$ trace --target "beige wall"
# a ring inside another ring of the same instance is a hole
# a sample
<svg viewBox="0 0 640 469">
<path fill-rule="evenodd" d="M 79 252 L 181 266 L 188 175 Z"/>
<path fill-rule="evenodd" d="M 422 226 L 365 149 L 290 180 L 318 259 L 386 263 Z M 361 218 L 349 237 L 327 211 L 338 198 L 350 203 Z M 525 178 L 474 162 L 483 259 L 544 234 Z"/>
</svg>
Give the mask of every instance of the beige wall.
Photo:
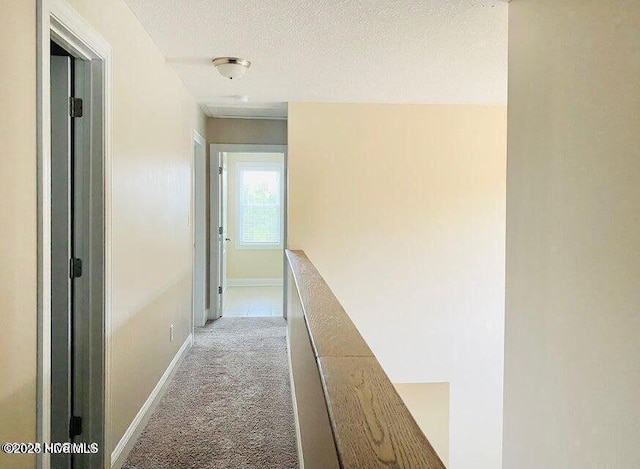
<svg viewBox="0 0 640 469">
<path fill-rule="evenodd" d="M 504 296 L 506 108 L 487 106 L 456 106 L 292 103 L 289 108 L 290 247 L 303 249 L 329 284 L 376 355 L 393 382 L 451 382 L 451 466 L 458 468 L 500 468 L 501 454 Z"/>
<path fill-rule="evenodd" d="M 449 467 L 449 383 L 395 383 L 394 387 L 422 431 L 427 437 L 445 466 Z"/>
<path fill-rule="evenodd" d="M 510 3 L 509 130 L 507 233 L 507 299 L 505 360 L 504 468 L 640 468 L 640 266 L 640 5 L 637 1 L 589 0 L 517 0 Z"/>
<path fill-rule="evenodd" d="M 3 64 L 0 68 L 0 101 L 3 111 L 0 115 L 0 441 L 36 441 L 36 326 L 37 277 L 36 162 L 36 73 L 36 56 L 35 1 L 0 0 L 0 8 L 6 20 L 0 30 L 0 57 Z M 28 456 L 8 456 L 0 451 L 0 467 L 33 467 L 35 460 Z"/>
<path fill-rule="evenodd" d="M 233 240 L 227 244 L 227 279 L 231 281 L 238 279 L 283 279 L 283 249 L 248 249 L 238 248 L 236 243 L 238 239 L 237 226 L 236 169 L 237 163 L 248 162 L 260 162 L 283 163 L 283 156 L 279 154 L 262 154 L 230 153 L 227 158 L 228 178 L 227 188 L 228 192 L 227 200 L 228 212 L 227 224 L 228 236 Z"/>
<path fill-rule="evenodd" d="M 117 443 L 190 331 L 191 311 L 191 249 L 189 219 L 193 129 L 205 133 L 205 119 L 199 108 L 123 0 L 72 0 L 71 4 L 113 47 L 113 192 L 112 390 L 112 408 L 107 410 L 111 424 L 109 454 Z M 12 66 L 2 67 L 2 103 L 13 111 L 3 114 L 2 131 L 2 241 L 3 245 L 1 306 L 3 338 L 0 347 L 2 362 L 0 440 L 34 440 L 35 434 L 36 276 L 35 35 L 35 2 L 2 2 L 10 20 L 2 29 L 0 39 L 3 60 Z M 169 342 L 169 324 L 175 324 L 175 341 Z"/>
<path fill-rule="evenodd" d="M 287 120 L 253 119 L 211 118 L 207 120 L 207 140 L 209 144 L 213 143 L 224 144 L 258 144 L 287 145 Z"/>
</svg>

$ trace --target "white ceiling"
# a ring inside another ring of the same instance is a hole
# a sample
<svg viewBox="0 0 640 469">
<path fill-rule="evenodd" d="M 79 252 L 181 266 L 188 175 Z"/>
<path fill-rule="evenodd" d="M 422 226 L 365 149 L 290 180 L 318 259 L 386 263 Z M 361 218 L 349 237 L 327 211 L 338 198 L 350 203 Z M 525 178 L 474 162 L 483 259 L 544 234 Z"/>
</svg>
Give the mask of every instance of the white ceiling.
<svg viewBox="0 0 640 469">
<path fill-rule="evenodd" d="M 266 114 L 286 115 L 286 107 L 281 104 L 289 101 L 502 104 L 506 102 L 507 76 L 507 3 L 499 0 L 148 0 L 125 0 L 206 112 L 216 116 L 219 109 L 241 108 L 239 115 L 260 115 L 260 109 L 272 109 Z M 218 75 L 210 60 L 218 56 L 238 56 L 252 61 L 252 66 L 243 78 L 231 81 Z"/>
</svg>

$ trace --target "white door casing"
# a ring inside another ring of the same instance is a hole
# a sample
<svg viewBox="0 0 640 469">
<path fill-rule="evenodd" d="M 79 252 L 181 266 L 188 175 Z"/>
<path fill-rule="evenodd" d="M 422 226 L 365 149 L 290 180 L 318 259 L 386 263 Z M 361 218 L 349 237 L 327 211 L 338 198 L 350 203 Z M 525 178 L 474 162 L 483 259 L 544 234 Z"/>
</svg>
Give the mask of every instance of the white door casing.
<svg viewBox="0 0 640 469">
<path fill-rule="evenodd" d="M 195 327 L 201 327 L 205 325 L 207 319 L 206 302 L 206 167 L 205 140 L 199 133 L 194 131 L 194 144 L 193 197 L 194 201 L 193 220 L 193 234 L 194 238 L 193 261 L 193 319 Z"/>
<path fill-rule="evenodd" d="M 224 310 L 224 297 L 227 285 L 227 248 L 228 244 L 231 240 L 228 230 L 228 206 L 227 201 L 228 197 L 227 170 L 227 160 L 226 153 L 220 153 L 220 168 L 221 168 L 219 185 L 220 189 L 220 193 L 219 197 L 220 203 L 219 209 L 220 217 L 220 227 L 222 227 L 222 233 L 219 240 L 221 256 L 220 271 L 220 285 L 222 292 L 220 296 L 220 317 Z"/>
<path fill-rule="evenodd" d="M 76 58 L 76 74 L 81 73 L 86 78 L 84 91 L 83 123 L 76 128 L 76 134 L 82 134 L 78 139 L 86 157 L 81 170 L 90 178 L 85 190 L 91 197 L 85 197 L 81 211 L 87 242 L 81 282 L 88 282 L 87 296 L 83 298 L 91 313 L 83 324 L 91 331 L 86 347 L 90 353 L 85 355 L 91 362 L 83 395 L 89 400 L 91 418 L 84 422 L 82 438 L 99 443 L 99 454 L 88 455 L 90 468 L 110 467 L 108 434 L 109 436 L 111 326 L 111 156 L 112 50 L 108 42 L 95 30 L 65 0 L 37 0 L 37 140 L 38 192 L 38 330 L 36 430 L 36 441 L 45 442 L 52 441 L 51 386 L 52 306 L 51 302 L 52 270 L 51 256 L 52 240 L 52 217 L 51 182 L 52 174 L 51 129 L 50 44 L 52 39 Z M 37 457 L 37 467 L 51 468 L 49 454 L 39 453 Z"/>
</svg>

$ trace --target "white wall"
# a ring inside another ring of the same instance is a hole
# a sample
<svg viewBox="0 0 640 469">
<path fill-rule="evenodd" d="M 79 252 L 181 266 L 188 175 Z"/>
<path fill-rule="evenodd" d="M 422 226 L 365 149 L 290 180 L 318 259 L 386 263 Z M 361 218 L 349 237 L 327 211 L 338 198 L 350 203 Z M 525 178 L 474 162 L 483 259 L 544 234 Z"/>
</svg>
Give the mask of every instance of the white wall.
<svg viewBox="0 0 640 469">
<path fill-rule="evenodd" d="M 505 356 L 504 467 L 509 469 L 600 468 L 623 469 L 640 468 L 640 198 L 640 3 L 634 0 L 514 0 L 510 5 L 510 33 L 507 220 L 507 296 Z"/>
<path fill-rule="evenodd" d="M 113 47 L 112 231 L 113 276 L 112 307 L 112 407 L 106 410 L 110 428 L 108 454 L 113 449 L 191 330 L 191 233 L 189 222 L 193 129 L 205 132 L 205 118 L 198 106 L 123 0 L 71 0 L 71 4 Z M 35 0 L 25 1 L 4 1 L 0 4 L 6 20 L 0 31 L 0 49 L 4 63 L 0 70 L 0 98 L 7 111 L 0 116 L 2 158 L 0 220 L 2 246 L 0 308 L 3 335 L 0 341 L 0 441 L 35 441 L 36 321 L 37 226 L 36 211 L 36 87 Z M 27 467 L 35 463 L 20 457 L 8 457 L 0 452 L 0 467 Z M 174 324 L 175 339 L 169 342 L 169 324 Z"/>
<path fill-rule="evenodd" d="M 506 120 L 505 106 L 456 106 L 292 103 L 289 107 L 289 246 L 304 250 L 326 280 L 378 358 L 393 382 L 451 382 L 450 467 L 494 469 L 501 464 L 504 293 Z"/>
<path fill-rule="evenodd" d="M 449 383 L 394 383 L 394 387 L 422 431 L 427 437 L 432 446 L 444 464 L 449 468 Z"/>
</svg>

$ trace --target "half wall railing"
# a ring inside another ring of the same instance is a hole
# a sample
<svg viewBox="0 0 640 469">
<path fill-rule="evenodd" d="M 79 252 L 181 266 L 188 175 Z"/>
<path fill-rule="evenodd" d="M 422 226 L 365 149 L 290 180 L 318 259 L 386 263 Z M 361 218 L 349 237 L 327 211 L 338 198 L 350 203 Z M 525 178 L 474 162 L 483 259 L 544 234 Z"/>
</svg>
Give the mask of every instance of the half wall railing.
<svg viewBox="0 0 640 469">
<path fill-rule="evenodd" d="M 441 469 L 445 467 L 429 442 L 418 426 L 370 349 L 322 277 L 303 251 L 287 251 L 287 303 L 289 352 L 301 467 L 305 469 L 361 468 L 366 469 L 380 468 Z"/>
</svg>

